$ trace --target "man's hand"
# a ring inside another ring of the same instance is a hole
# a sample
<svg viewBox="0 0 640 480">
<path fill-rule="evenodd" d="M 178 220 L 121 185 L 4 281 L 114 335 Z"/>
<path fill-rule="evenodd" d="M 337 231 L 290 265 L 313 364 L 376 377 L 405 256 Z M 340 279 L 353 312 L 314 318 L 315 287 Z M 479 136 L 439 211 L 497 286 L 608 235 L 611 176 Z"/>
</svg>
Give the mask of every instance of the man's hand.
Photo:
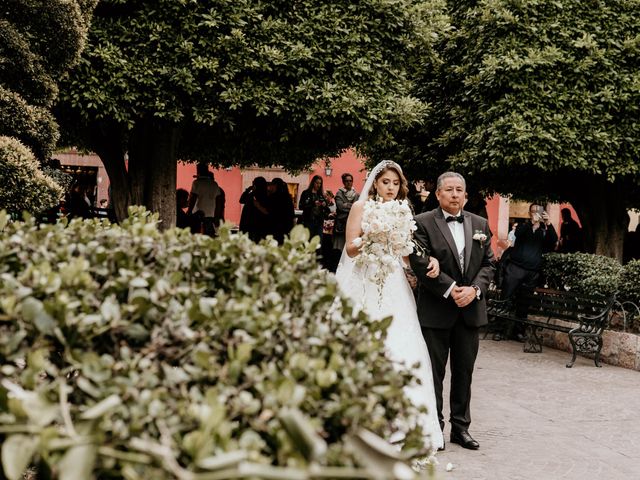
<svg viewBox="0 0 640 480">
<path fill-rule="evenodd" d="M 549 214 L 545 211 L 544 211 L 541 216 L 542 220 L 545 224 L 545 225 L 549 225 L 550 221 L 550 219 Z"/>
<path fill-rule="evenodd" d="M 437 259 L 433 257 L 430 257 L 430 261 L 427 268 L 426 276 L 430 278 L 436 278 L 439 274 L 440 272 L 439 263 Z"/>
<path fill-rule="evenodd" d="M 460 287 L 456 285 L 451 292 L 451 296 L 455 302 L 457 306 L 461 308 L 465 307 L 475 300 L 476 296 L 476 291 L 473 287 L 469 286 Z"/>
</svg>

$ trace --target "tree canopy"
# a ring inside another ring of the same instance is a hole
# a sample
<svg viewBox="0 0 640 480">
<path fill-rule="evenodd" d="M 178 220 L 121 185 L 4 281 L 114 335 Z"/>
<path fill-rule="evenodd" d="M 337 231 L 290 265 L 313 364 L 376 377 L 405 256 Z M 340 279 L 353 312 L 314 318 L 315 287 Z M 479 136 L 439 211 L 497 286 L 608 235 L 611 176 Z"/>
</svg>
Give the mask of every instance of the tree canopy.
<svg viewBox="0 0 640 480">
<path fill-rule="evenodd" d="M 617 257 L 621 255 L 621 233 L 627 222 L 625 207 L 639 206 L 637 182 L 640 165 L 640 71 L 639 66 L 640 28 L 640 2 L 632 0 L 614 2 L 530 0 L 485 0 L 477 2 L 450 2 L 451 20 L 454 28 L 439 46 L 436 61 L 419 64 L 416 96 L 434 107 L 424 124 L 397 137 L 399 157 L 406 160 L 411 170 L 421 172 L 453 168 L 468 175 L 473 182 L 486 190 L 530 200 L 548 199 L 570 201 L 579 212 L 594 250 Z"/>
<path fill-rule="evenodd" d="M 206 161 L 222 165 L 279 164 L 298 171 L 322 155 L 333 155 L 350 146 L 381 134 L 392 126 L 411 124 L 421 116 L 425 105 L 410 94 L 411 82 L 405 69 L 408 58 L 426 53 L 447 24 L 442 1 L 387 0 L 267 2 L 247 0 L 212 0 L 196 2 L 173 0 L 127 2 L 120 0 L 106 0 L 98 4 L 83 59 L 65 83 L 59 113 L 74 141 L 97 151 L 105 164 L 116 195 L 125 200 L 118 209 L 122 216 L 127 203 L 144 203 L 170 223 L 176 207 L 168 188 L 175 188 L 175 167 L 176 159 Z M 163 203 L 162 198 L 171 198 L 171 205 Z M 128 168 L 125 168 L 125 151 L 128 155 Z"/>
<path fill-rule="evenodd" d="M 0 10 L 0 135 L 15 137 L 28 147 L 41 159 L 48 157 L 53 150 L 59 136 L 57 126 L 50 110 L 58 92 L 57 79 L 77 61 L 85 39 L 91 12 L 97 0 L 49 0 L 45 2 L 36 2 L 25 0 L 6 0 Z"/>
</svg>

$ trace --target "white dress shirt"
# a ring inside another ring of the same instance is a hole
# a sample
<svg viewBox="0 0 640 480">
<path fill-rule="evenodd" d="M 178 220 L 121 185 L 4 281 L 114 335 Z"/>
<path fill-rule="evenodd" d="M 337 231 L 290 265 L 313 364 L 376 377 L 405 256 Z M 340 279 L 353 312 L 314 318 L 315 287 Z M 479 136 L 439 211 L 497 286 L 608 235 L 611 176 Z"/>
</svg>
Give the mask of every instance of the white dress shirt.
<svg viewBox="0 0 640 480">
<path fill-rule="evenodd" d="M 446 222 L 452 234 L 457 250 L 459 263 L 463 272 L 464 270 L 464 253 L 465 245 L 464 224 L 456 221 Z M 443 295 L 447 299 L 456 284 L 455 280 Z M 443 210 L 445 220 L 453 215 Z M 463 211 L 460 211 L 456 216 L 461 215 Z"/>
</svg>

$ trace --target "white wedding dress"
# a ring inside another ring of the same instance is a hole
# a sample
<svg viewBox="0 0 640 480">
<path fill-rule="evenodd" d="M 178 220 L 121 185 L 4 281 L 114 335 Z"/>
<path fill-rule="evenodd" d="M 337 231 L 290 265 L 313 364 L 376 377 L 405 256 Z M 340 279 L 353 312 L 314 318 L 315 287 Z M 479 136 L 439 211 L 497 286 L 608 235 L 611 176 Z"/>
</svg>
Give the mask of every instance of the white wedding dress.
<svg viewBox="0 0 640 480">
<path fill-rule="evenodd" d="M 393 320 L 389 328 L 385 345 L 387 353 L 395 364 L 403 363 L 407 367 L 419 362 L 421 366 L 413 372 L 422 383 L 405 387 L 405 394 L 415 406 L 427 406 L 428 413 L 417 419 L 423 430 L 431 438 L 427 445 L 434 450 L 444 445 L 443 435 L 438 422 L 433 379 L 429 353 L 420 328 L 414 296 L 403 271 L 402 259 L 398 258 L 394 269 L 385 282 L 381 298 L 377 285 L 368 280 L 365 274 L 366 267 L 360 267 L 343 251 L 336 273 L 336 278 L 341 292 L 353 301 L 357 309 L 365 311 L 372 319 L 381 319 L 388 316 L 393 316 Z"/>
</svg>

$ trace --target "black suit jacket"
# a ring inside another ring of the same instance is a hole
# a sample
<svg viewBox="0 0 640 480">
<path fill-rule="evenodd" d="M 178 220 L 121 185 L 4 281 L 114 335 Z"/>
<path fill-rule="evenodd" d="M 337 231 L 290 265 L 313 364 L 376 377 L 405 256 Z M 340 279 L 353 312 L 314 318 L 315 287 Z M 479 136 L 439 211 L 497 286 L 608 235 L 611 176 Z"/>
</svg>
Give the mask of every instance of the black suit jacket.
<svg viewBox="0 0 640 480">
<path fill-rule="evenodd" d="M 409 255 L 410 263 L 419 280 L 419 289 L 417 301 L 418 315 L 421 325 L 430 328 L 451 328 L 461 312 L 466 325 L 477 327 L 487 324 L 485 296 L 495 271 L 493 252 L 491 248 L 491 235 L 487 220 L 477 215 L 463 211 L 465 239 L 465 247 L 464 272 L 460 268 L 456 245 L 441 208 L 436 209 L 416 216 L 417 230 L 414 234 L 416 241 L 429 248 L 431 256 L 435 257 L 440 263 L 440 275 L 433 279 L 426 276 L 426 271 L 429 260 L 427 256 Z M 444 294 L 454 281 L 460 286 L 478 285 L 482 293 L 480 301 L 476 300 L 463 308 L 458 307 L 450 295 L 444 299 Z M 474 233 L 483 233 L 486 237 L 486 241 L 473 240 Z"/>
</svg>

